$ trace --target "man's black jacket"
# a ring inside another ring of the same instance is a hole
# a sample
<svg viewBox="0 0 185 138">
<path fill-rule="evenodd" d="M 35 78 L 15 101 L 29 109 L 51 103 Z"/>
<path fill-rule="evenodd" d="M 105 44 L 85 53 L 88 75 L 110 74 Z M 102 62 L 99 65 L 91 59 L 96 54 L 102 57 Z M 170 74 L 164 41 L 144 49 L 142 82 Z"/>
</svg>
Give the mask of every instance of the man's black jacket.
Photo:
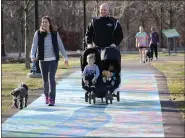
<svg viewBox="0 0 185 138">
<path fill-rule="evenodd" d="M 123 38 L 123 34 L 121 26 L 117 19 L 116 19 L 112 17 L 97 17 L 99 18 L 94 18 L 89 24 L 87 29 L 85 39 L 87 44 L 92 44 L 93 42 L 96 46 L 101 47 L 107 47 L 114 43 L 117 47 L 120 44 Z"/>
</svg>

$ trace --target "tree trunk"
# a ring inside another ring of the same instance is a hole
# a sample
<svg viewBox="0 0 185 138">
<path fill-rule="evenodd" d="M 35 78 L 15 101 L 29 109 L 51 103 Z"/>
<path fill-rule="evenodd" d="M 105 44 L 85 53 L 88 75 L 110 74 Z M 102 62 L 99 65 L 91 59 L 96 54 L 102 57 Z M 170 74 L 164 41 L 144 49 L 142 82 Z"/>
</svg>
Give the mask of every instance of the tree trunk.
<svg viewBox="0 0 185 138">
<path fill-rule="evenodd" d="M 2 57 L 6 56 L 5 52 L 4 41 L 3 26 L 3 9 L 1 5 L 1 22 L 2 20 L 1 27 L 1 50 L 2 48 L 1 55 Z"/>
<path fill-rule="evenodd" d="M 96 15 L 98 18 L 99 8 L 99 4 L 98 0 L 96 0 Z"/>
<path fill-rule="evenodd" d="M 126 49 L 128 50 L 130 46 L 129 45 L 129 25 L 130 21 L 129 20 L 129 16 L 128 16 L 124 19 L 126 19 L 126 31 L 125 38 L 127 35 L 126 44 Z"/>
<path fill-rule="evenodd" d="M 141 19 L 141 24 L 144 29 L 145 29 L 145 21 L 142 17 Z"/>
<path fill-rule="evenodd" d="M 170 13 L 169 11 L 170 15 L 170 23 L 169 28 L 172 29 L 173 27 L 173 15 L 172 2 L 170 0 Z"/>
<path fill-rule="evenodd" d="M 163 48 L 163 38 L 162 34 L 163 26 L 163 2 L 161 2 L 161 8 L 160 6 L 161 10 L 161 14 L 160 17 L 161 15 L 160 22 L 160 41 L 161 39 L 160 44 L 160 48 Z"/>
<path fill-rule="evenodd" d="M 20 26 L 21 24 L 20 36 L 20 40 L 19 53 L 19 57 L 21 57 L 22 50 L 24 43 L 24 24 L 22 23 L 24 23 L 23 19 L 21 19 L 21 23 Z"/>
<path fill-rule="evenodd" d="M 16 43 L 17 41 L 17 45 L 16 45 L 19 51 L 18 57 L 20 58 L 21 56 L 21 29 L 19 28 L 17 28 L 17 35 L 18 37 Z M 20 22 L 19 25 L 21 25 Z"/>
</svg>

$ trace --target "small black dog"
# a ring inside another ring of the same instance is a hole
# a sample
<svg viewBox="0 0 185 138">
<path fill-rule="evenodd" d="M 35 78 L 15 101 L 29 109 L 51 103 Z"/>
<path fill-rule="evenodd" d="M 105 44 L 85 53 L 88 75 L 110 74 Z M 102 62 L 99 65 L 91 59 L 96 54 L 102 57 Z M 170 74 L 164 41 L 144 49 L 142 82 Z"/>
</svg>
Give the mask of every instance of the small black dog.
<svg viewBox="0 0 185 138">
<path fill-rule="evenodd" d="M 146 50 L 146 56 L 145 54 L 146 58 L 145 58 L 147 63 L 147 61 L 150 62 L 152 57 L 151 56 L 151 51 L 150 50 Z"/>
<path fill-rule="evenodd" d="M 14 104 L 13 104 L 16 108 L 23 109 L 23 104 L 24 102 L 24 107 L 27 107 L 28 93 L 28 86 L 25 84 L 23 83 L 20 85 L 11 92 L 11 94 L 13 97 Z M 19 107 L 18 104 L 18 99 L 19 101 Z M 24 100 L 26 101 L 23 101 Z"/>
</svg>

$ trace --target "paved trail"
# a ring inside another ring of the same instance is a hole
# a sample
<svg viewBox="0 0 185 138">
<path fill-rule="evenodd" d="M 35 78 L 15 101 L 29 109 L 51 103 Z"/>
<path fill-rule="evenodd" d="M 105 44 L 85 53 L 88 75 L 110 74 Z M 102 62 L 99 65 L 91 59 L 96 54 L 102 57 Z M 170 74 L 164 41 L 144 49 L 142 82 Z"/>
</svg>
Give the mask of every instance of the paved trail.
<svg viewBox="0 0 185 138">
<path fill-rule="evenodd" d="M 121 73 L 122 82 L 120 86 L 120 103 L 113 99 L 113 104 L 106 105 L 105 103 L 101 104 L 101 99 L 97 99 L 97 105 L 85 103 L 84 96 L 84 91 L 81 87 L 80 70 L 73 73 L 58 83 L 57 87 L 56 106 L 50 107 L 44 104 L 44 95 L 43 95 L 37 99 L 26 108 L 20 111 L 2 124 L 2 136 L 5 137 L 11 136 L 16 137 L 48 137 L 71 136 L 85 136 L 118 137 L 122 136 L 123 137 L 164 137 L 164 130 L 163 126 L 161 108 L 158 90 L 156 80 L 154 74 L 145 72 L 146 71 L 141 70 L 125 68 Z"/>
</svg>

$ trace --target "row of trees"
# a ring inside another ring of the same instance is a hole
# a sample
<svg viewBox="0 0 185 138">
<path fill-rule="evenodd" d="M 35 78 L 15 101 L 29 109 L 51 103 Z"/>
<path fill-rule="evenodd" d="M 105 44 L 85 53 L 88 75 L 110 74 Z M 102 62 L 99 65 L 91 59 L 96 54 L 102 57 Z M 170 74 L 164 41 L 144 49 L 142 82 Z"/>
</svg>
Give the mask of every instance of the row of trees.
<svg viewBox="0 0 185 138">
<path fill-rule="evenodd" d="M 161 34 L 161 28 L 166 29 L 175 28 L 181 35 L 181 39 L 180 37 L 178 45 L 184 45 L 185 19 L 184 13 L 185 13 L 185 1 L 164 1 L 166 0 L 156 1 L 104 1 L 95 0 L 95 1 L 90 0 L 88 1 L 86 0 L 86 23 L 88 26 L 88 23 L 91 19 L 99 14 L 99 5 L 104 2 L 106 2 L 110 4 L 111 15 L 119 19 L 123 29 L 124 35 L 124 40 L 121 45 L 121 48 L 134 49 L 135 43 L 135 35 L 140 25 L 144 26 L 145 31 L 149 32 L 151 26 L 155 26 L 157 31 Z M 2 0 L 3 23 L 3 29 L 4 43 L 6 52 L 17 52 L 21 53 L 25 48 L 25 46 L 31 49 L 31 45 L 34 32 L 34 11 L 35 13 L 34 5 L 34 1 L 30 0 L 18 1 L 20 0 L 8 1 Z M 66 50 L 72 50 L 83 49 L 83 35 L 84 29 L 83 12 L 83 0 L 73 1 L 75 0 L 68 0 L 58 1 L 50 0 L 44 1 L 39 0 L 38 2 L 39 20 L 42 16 L 47 15 L 51 16 L 55 22 L 57 26 L 61 36 L 64 40 L 64 44 L 66 44 Z M 164 41 L 162 47 L 166 47 Z M 27 32 L 25 36 L 25 31 Z"/>
</svg>

